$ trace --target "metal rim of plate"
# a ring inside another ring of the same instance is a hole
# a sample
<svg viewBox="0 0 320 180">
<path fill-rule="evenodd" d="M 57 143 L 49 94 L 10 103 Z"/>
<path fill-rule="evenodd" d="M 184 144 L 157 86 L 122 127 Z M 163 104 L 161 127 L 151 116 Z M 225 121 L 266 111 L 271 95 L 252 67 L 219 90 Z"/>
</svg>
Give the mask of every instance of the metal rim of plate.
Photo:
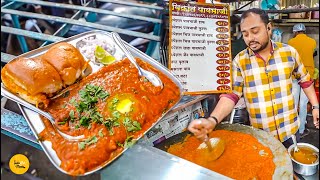
<svg viewBox="0 0 320 180">
<path fill-rule="evenodd" d="M 176 106 L 183 96 L 183 89 L 180 80 L 176 77 L 174 73 L 170 72 L 168 68 L 165 67 L 160 63 L 144 53 L 125 42 L 124 43 L 127 47 L 134 57 L 137 57 L 153 66 L 155 68 L 159 70 L 163 73 L 175 83 L 178 87 L 180 91 L 180 96 L 176 103 L 165 113 L 160 117 L 139 137 L 134 140 L 138 140 L 142 137 L 168 113 L 172 108 Z M 61 41 L 50 44 L 50 45 L 33 50 L 16 57 L 35 57 L 40 55 L 46 52 L 49 48 L 58 43 L 63 42 L 67 42 L 75 46 L 76 42 L 81 40 L 92 35 L 96 35 L 105 36 L 111 39 L 112 38 L 109 32 L 98 30 L 94 30 L 86 32 L 71 37 Z M 43 141 L 38 141 L 40 145 L 51 162 L 57 169 L 66 174 L 69 174 L 60 167 L 59 160 L 61 164 L 61 161 L 55 153 L 51 146 L 44 144 L 46 142 L 52 144 L 48 141 L 42 142 Z M 39 139 L 38 132 L 36 128 L 37 124 L 35 124 L 30 120 L 30 116 L 33 115 L 37 117 L 41 122 L 43 126 L 43 123 L 38 114 L 18 104 L 19 107 L 28 124 L 33 132 L 37 139 Z M 129 148 L 126 148 L 120 153 L 112 159 L 94 169 L 83 174 L 77 175 L 78 176 L 85 176 L 101 170 L 115 160 Z M 96 66 L 92 62 L 91 60 L 89 65 Z M 113 44 L 116 44 L 111 40 Z M 116 49 L 118 47 L 115 45 Z"/>
</svg>

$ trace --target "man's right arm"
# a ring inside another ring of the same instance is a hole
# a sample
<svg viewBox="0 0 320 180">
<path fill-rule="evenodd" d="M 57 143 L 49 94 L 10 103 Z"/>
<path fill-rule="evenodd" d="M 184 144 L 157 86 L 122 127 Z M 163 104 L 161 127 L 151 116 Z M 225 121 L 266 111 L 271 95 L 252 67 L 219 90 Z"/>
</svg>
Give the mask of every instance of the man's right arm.
<svg viewBox="0 0 320 180">
<path fill-rule="evenodd" d="M 194 134 L 198 139 L 203 140 L 207 134 L 211 132 L 215 127 L 215 126 L 223 120 L 227 115 L 231 113 L 235 105 L 244 92 L 242 92 L 243 88 L 243 78 L 241 73 L 241 69 L 239 67 L 237 63 L 237 60 L 239 60 L 239 53 L 235 58 L 232 63 L 232 71 L 233 85 L 232 89 L 233 89 L 232 93 L 228 94 L 224 94 L 220 96 L 220 101 L 219 99 L 218 103 L 208 119 L 202 118 L 198 119 L 191 122 L 188 127 L 188 130 Z"/>
<path fill-rule="evenodd" d="M 210 115 L 211 116 L 216 117 L 219 123 L 227 116 L 231 113 L 235 105 L 235 102 L 229 98 L 227 97 L 221 97 L 218 103 L 213 111 Z"/>
<path fill-rule="evenodd" d="M 208 118 L 201 118 L 193 121 L 189 124 L 188 129 L 191 132 L 199 139 L 203 141 L 208 133 L 212 132 L 216 125 L 222 121 L 225 117 L 231 113 L 235 105 L 235 102 L 231 99 L 227 97 L 221 97 L 218 103 L 213 111 Z"/>
</svg>

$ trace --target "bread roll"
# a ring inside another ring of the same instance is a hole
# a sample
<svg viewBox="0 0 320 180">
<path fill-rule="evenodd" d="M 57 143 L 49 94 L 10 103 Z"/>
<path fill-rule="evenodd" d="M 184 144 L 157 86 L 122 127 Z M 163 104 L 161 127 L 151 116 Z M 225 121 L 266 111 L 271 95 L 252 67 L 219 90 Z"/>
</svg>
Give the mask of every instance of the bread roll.
<svg viewBox="0 0 320 180">
<path fill-rule="evenodd" d="M 46 61 L 52 65 L 58 72 L 59 73 L 62 80 L 64 86 L 73 84 L 78 78 L 82 76 L 83 71 L 86 69 L 89 64 L 85 60 L 81 53 L 72 45 L 66 42 L 62 42 L 53 46 L 42 56 L 42 60 Z"/>
<path fill-rule="evenodd" d="M 48 105 L 49 101 L 47 97 L 49 97 L 54 93 L 62 89 L 63 85 L 62 81 L 59 74 L 54 67 L 45 61 L 43 61 L 39 58 L 30 58 L 20 57 L 6 64 L 3 68 L 1 72 L 1 77 L 2 81 L 8 90 L 19 95 L 21 97 L 27 101 L 37 106 L 42 103 L 46 106 Z"/>
</svg>

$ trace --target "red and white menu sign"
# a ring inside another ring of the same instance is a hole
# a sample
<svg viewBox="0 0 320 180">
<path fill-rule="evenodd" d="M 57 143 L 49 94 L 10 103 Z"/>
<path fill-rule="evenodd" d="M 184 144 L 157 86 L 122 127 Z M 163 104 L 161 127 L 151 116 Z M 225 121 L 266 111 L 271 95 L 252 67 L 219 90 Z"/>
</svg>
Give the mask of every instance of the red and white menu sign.
<svg viewBox="0 0 320 180">
<path fill-rule="evenodd" d="M 203 94 L 214 93 L 231 92 L 231 51 L 229 7 L 227 4 L 204 4 L 175 1 L 170 0 L 169 4 L 170 12 L 169 45 L 169 68 L 181 81 L 184 88 L 185 94 Z"/>
</svg>

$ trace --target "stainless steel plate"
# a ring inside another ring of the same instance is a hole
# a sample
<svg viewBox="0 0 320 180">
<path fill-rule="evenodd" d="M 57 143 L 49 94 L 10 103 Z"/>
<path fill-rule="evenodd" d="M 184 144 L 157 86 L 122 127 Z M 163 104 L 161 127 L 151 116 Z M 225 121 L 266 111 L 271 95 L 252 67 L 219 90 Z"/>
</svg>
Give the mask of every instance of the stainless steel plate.
<svg viewBox="0 0 320 180">
<path fill-rule="evenodd" d="M 116 46 L 111 37 L 110 33 L 98 30 L 94 30 L 77 35 L 64 40 L 60 42 L 67 42 L 73 45 L 79 49 L 83 54 L 85 58 L 91 60 L 90 55 L 83 51 L 82 47 L 89 45 L 85 43 L 87 43 L 104 41 L 108 43 L 107 51 L 115 57 L 117 62 L 123 59 L 124 55 L 120 49 Z M 130 52 L 135 56 L 148 63 L 163 73 L 168 77 L 179 87 L 180 93 L 180 98 L 173 107 L 179 102 L 182 97 L 182 86 L 179 80 L 165 67 L 158 62 L 142 52 L 133 47 L 127 43 L 125 43 Z M 45 127 L 43 123 L 38 114 L 24 107 L 19 105 L 20 109 L 37 139 L 39 138 L 38 134 L 43 131 Z M 60 168 L 61 161 L 53 149 L 50 141 L 39 141 L 40 146 L 42 147 L 45 153 L 56 168 L 62 172 L 68 174 L 67 172 Z M 59 42 L 55 43 L 26 53 L 19 56 L 28 57 L 35 57 L 43 54 L 51 47 Z M 112 162 L 123 153 L 126 149 L 124 151 L 114 158 L 107 163 L 94 169 L 82 175 L 87 175 L 95 172 L 105 167 Z M 89 62 L 94 72 L 100 69 L 103 65 L 95 64 L 93 60 Z M 160 117 L 148 130 L 144 132 L 142 136 L 137 139 L 138 140 L 158 122 L 164 115 L 172 109 L 170 109 Z"/>
</svg>

